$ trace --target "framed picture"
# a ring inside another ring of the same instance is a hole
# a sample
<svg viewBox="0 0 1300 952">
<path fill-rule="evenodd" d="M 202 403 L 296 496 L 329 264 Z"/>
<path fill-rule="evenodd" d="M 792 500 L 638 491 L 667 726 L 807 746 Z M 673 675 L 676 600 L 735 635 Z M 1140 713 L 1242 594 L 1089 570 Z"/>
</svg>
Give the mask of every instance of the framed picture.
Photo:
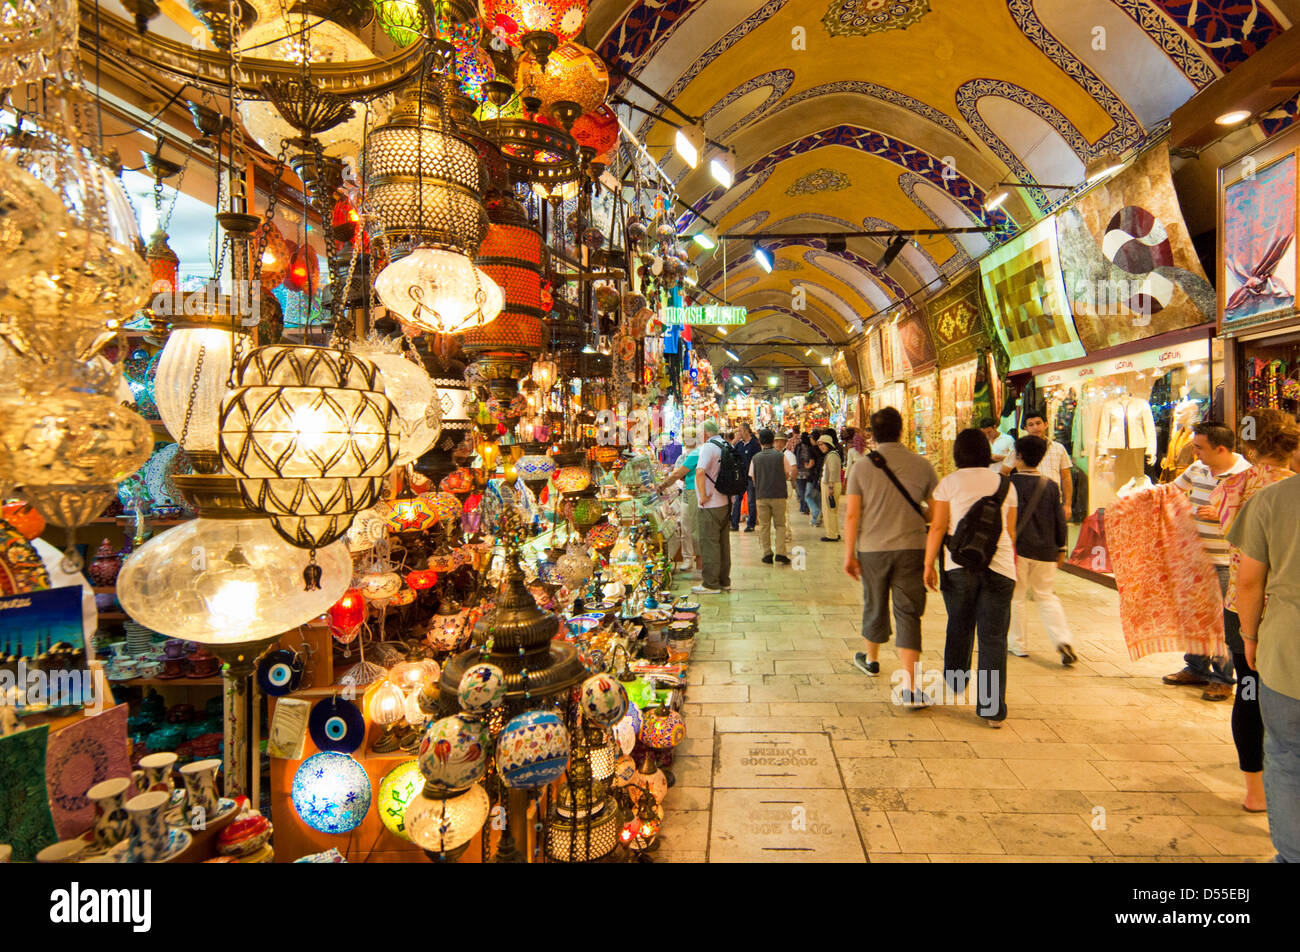
<svg viewBox="0 0 1300 952">
<path fill-rule="evenodd" d="M 1297 263 L 1296 240 L 1297 223 L 1297 163 L 1300 152 L 1300 132 L 1293 130 L 1219 169 L 1219 186 L 1218 312 L 1220 332 L 1226 334 L 1296 314 Z"/>
</svg>

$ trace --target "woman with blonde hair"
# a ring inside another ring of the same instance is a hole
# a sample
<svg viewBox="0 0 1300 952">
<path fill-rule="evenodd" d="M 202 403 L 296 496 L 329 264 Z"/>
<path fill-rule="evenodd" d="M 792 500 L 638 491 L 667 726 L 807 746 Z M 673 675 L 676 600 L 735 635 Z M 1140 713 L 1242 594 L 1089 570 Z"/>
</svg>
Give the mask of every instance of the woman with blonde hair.
<svg viewBox="0 0 1300 952">
<path fill-rule="evenodd" d="M 1239 439 L 1245 454 L 1252 464 L 1251 468 L 1222 481 L 1211 494 L 1210 505 L 1215 510 L 1225 536 L 1249 499 L 1259 490 L 1294 475 L 1295 457 L 1300 450 L 1300 426 L 1291 414 L 1273 408 L 1251 409 L 1243 416 Z M 1253 813 L 1267 811 L 1263 777 L 1263 748 L 1264 730 L 1259 705 L 1259 676 L 1247 662 L 1237 611 L 1237 576 L 1241 560 L 1241 550 L 1230 544 L 1229 582 L 1224 604 L 1225 637 L 1234 662 L 1237 684 L 1232 713 L 1232 733 L 1246 787 L 1243 809 Z"/>
</svg>

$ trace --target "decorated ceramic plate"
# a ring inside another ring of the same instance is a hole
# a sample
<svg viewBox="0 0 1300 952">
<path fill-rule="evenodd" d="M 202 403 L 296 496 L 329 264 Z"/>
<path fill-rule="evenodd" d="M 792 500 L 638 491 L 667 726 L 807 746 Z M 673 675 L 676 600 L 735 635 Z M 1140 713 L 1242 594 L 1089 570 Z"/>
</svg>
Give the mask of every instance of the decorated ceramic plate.
<svg viewBox="0 0 1300 952">
<path fill-rule="evenodd" d="M 49 575 L 39 554 L 27 538 L 9 522 L 0 518 L 0 596 L 48 589 L 50 585 Z"/>
<path fill-rule="evenodd" d="M 153 862 L 158 863 L 167 863 L 179 857 L 189 848 L 193 841 L 193 835 L 187 830 L 172 827 L 168 831 L 168 844 L 166 850 Z"/>
</svg>

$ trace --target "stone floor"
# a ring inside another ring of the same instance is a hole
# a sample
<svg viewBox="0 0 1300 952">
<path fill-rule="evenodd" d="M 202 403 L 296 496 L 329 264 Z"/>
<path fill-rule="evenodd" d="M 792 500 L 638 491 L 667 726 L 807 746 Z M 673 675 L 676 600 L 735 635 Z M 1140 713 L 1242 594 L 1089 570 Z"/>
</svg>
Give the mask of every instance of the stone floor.
<svg viewBox="0 0 1300 952">
<path fill-rule="evenodd" d="M 690 666 L 686 704 L 687 738 L 678 750 L 657 861 L 1090 862 L 1151 861 L 1208 862 L 1265 860 L 1273 856 L 1265 817 L 1242 812 L 1243 791 L 1229 726 L 1230 702 L 1203 702 L 1199 689 L 1162 686 L 1159 678 L 1182 663 L 1174 654 L 1130 661 L 1120 632 L 1116 592 L 1065 574 L 1057 584 L 1072 625 L 1079 663 L 1063 669 L 1031 609 L 1030 658 L 1008 658 L 1008 718 L 1002 731 L 991 730 L 965 705 L 911 712 L 890 703 L 890 674 L 899 666 L 892 644 L 881 651 L 882 676 L 871 680 L 851 666 L 852 653 L 860 649 L 860 585 L 842 572 L 842 546 L 818 541 L 821 533 L 796 516 L 795 541 L 808 551 L 804 570 L 763 565 L 757 534 L 734 533 L 731 594 L 701 597 L 701 631 Z M 942 599 L 931 594 L 924 620 L 924 666 L 940 667 L 945 621 Z"/>
</svg>

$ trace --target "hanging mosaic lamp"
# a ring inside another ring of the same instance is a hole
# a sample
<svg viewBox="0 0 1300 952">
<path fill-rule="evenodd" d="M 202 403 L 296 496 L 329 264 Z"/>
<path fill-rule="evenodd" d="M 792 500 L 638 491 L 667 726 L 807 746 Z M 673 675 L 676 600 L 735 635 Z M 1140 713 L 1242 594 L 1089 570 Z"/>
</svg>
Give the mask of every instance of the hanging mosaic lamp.
<svg viewBox="0 0 1300 952">
<path fill-rule="evenodd" d="M 489 54 L 474 41 L 466 41 L 452 40 L 456 50 L 456 76 L 459 90 L 477 105 L 487 101 L 487 94 L 484 85 L 495 78 L 496 74 L 495 66 Z"/>
<path fill-rule="evenodd" d="M 518 381 L 528 375 L 533 359 L 541 353 L 545 343 L 545 330 L 540 303 L 542 241 L 538 232 L 529 225 L 523 208 L 511 193 L 494 191 L 489 197 L 488 206 L 490 225 L 475 263 L 504 289 L 505 305 L 501 314 L 488 326 L 465 333 L 463 344 L 466 354 L 475 358 L 473 366 L 486 382 L 493 397 L 509 401 L 517 392 Z"/>
<path fill-rule="evenodd" d="M 348 754 L 336 752 L 321 752 L 303 761 L 294 776 L 291 788 L 291 802 L 300 819 L 315 831 L 330 834 L 344 834 L 356 829 L 365 818 L 371 804 L 371 787 L 369 778 L 361 764 Z"/>
<path fill-rule="evenodd" d="M 398 413 L 386 396 L 378 368 L 362 358 L 330 348 L 277 345 L 255 349 L 240 362 L 235 375 L 237 387 L 222 400 L 219 443 L 224 468 L 238 479 L 240 490 L 251 509 L 269 514 L 277 531 L 296 547 L 316 550 L 342 537 L 356 514 L 378 501 L 384 475 L 391 469 L 401 441 Z M 309 587 L 319 581 L 309 572 L 306 578 Z"/>
<path fill-rule="evenodd" d="M 505 305 L 502 288 L 460 251 L 422 246 L 387 266 L 375 279 L 375 290 L 384 306 L 403 323 L 422 330 L 448 334 L 462 333 L 493 321 Z"/>
<path fill-rule="evenodd" d="M 259 230 L 265 233 L 265 242 L 261 256 L 260 270 L 257 271 L 257 278 L 264 293 L 272 291 L 280 286 L 287 274 L 293 250 L 279 228 L 272 221 L 264 221 Z"/>
<path fill-rule="evenodd" d="M 221 403 L 226 393 L 230 367 L 252 349 L 252 341 L 239 308 L 231 297 L 205 298 L 196 313 L 170 315 L 170 333 L 158 359 L 154 390 L 158 413 L 169 433 L 182 447 L 197 473 L 214 473 L 219 470 L 218 425 Z"/>
<path fill-rule="evenodd" d="M 551 34 L 551 44 L 566 44 L 580 33 L 586 21 L 588 12 L 588 0 L 483 0 L 483 28 L 513 46 L 526 49 L 534 46 L 539 39 L 535 34 L 542 33 Z"/>
<path fill-rule="evenodd" d="M 519 59 L 516 77 L 516 86 L 522 94 L 534 96 L 540 100 L 542 113 L 550 113 L 557 103 L 573 103 L 577 108 L 574 117 L 594 111 L 604 103 L 609 87 L 609 75 L 604 63 L 595 52 L 584 46 L 570 42 L 551 54 L 544 69 L 539 64 L 538 58 L 528 52 Z"/>
<path fill-rule="evenodd" d="M 481 830 L 489 815 L 490 801 L 482 786 L 476 783 L 464 792 L 454 796 L 438 796 L 427 787 L 412 801 L 405 814 L 404 820 L 407 836 L 435 859 L 452 861 L 462 854 L 474 836 Z"/>
<path fill-rule="evenodd" d="M 598 157 L 607 155 L 618 145 L 619 135 L 619 128 L 617 116 L 609 106 L 602 104 L 594 110 L 583 114 L 574 122 L 570 133 L 580 145 L 591 149 Z"/>
<path fill-rule="evenodd" d="M 144 255 L 150 274 L 151 290 L 154 295 L 178 290 L 179 258 L 168 242 L 169 237 L 163 229 L 159 228 L 151 236 Z"/>
<path fill-rule="evenodd" d="M 385 393 L 396 408 L 400 422 L 401 434 L 395 465 L 404 466 L 412 462 L 434 445 L 442 430 L 441 406 L 436 387 L 423 366 L 403 354 L 401 338 L 386 339 L 373 334 L 366 341 L 352 344 L 352 352 L 368 360 L 380 369 Z"/>
<path fill-rule="evenodd" d="M 395 835 L 409 840 L 405 826 L 405 813 L 410 804 L 420 795 L 424 782 L 416 760 L 407 760 L 388 772 L 381 781 L 375 804 L 375 808 L 385 828 Z"/>
<path fill-rule="evenodd" d="M 374 235 L 382 234 L 395 258 L 407 250 L 427 245 L 441 246 L 472 256 L 477 252 L 488 223 L 482 201 L 480 160 L 475 149 L 457 134 L 438 90 L 442 77 L 436 74 L 406 93 L 394 108 L 387 121 L 371 130 L 365 148 L 366 189 L 368 198 L 368 220 L 373 222 Z"/>
</svg>

